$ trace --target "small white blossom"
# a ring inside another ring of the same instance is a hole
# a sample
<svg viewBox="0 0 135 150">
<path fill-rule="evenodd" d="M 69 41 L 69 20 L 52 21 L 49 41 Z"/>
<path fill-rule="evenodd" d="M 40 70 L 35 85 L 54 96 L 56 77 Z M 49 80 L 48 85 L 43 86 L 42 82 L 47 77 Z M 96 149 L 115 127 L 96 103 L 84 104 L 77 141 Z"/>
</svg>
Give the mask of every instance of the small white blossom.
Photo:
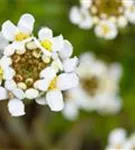
<svg viewBox="0 0 135 150">
<path fill-rule="evenodd" d="M 80 109 L 83 109 L 87 111 L 96 111 L 101 115 L 111 114 L 115 114 L 119 112 L 121 108 L 122 102 L 122 101 L 119 95 L 118 96 L 119 90 L 119 81 L 122 73 L 122 69 L 120 65 L 116 63 L 112 64 L 113 65 L 108 65 L 101 61 L 96 59 L 94 55 L 90 53 L 85 53 L 80 56 L 80 63 L 77 69 L 78 76 L 80 77 L 80 83 L 77 87 L 72 90 L 69 90 L 65 95 L 66 102 L 65 107 L 63 111 L 64 116 L 68 119 L 72 120 L 77 118 Z M 74 107 L 75 111 L 71 110 L 71 119 L 70 117 L 70 113 L 67 112 Z M 71 104 L 71 109 L 70 107 Z"/>
<path fill-rule="evenodd" d="M 106 39 L 112 39 L 116 38 L 116 37 L 118 33 L 116 25 L 110 21 L 104 20 L 105 21 L 101 21 L 100 23 L 95 26 L 95 33 L 98 37 Z"/>
<path fill-rule="evenodd" d="M 38 47 L 41 48 L 41 49 L 45 55 L 50 56 L 51 56 L 51 53 L 56 51 L 60 51 L 63 47 L 64 41 L 63 42 L 63 37 L 62 35 L 55 37 L 53 37 L 53 33 L 51 29 L 47 28 L 42 28 L 38 33 L 39 41 L 35 40 Z"/>
<path fill-rule="evenodd" d="M 125 149 L 123 147 L 126 141 L 127 141 L 126 132 L 123 128 L 119 128 L 115 129 L 112 131 L 111 132 L 109 135 L 108 140 L 108 144 L 106 148 L 106 150 L 115 149 Z"/>
<path fill-rule="evenodd" d="M 94 27 L 94 30 L 97 37 L 100 37 L 105 39 L 106 40 L 111 40 L 117 37 L 119 28 L 123 28 L 127 26 L 129 22 L 130 23 L 135 24 L 135 4 L 134 0 L 107 0 L 109 1 L 103 0 L 80 0 L 80 6 L 73 6 L 70 11 L 69 14 L 69 18 L 71 22 L 79 27 L 79 28 L 84 29 L 91 29 L 91 27 Z M 105 22 L 106 26 L 102 27 L 103 22 Z M 113 23 L 108 23 L 111 21 Z M 110 24 L 114 23 L 113 24 L 113 25 Z M 109 11 L 108 9 L 109 6 Z"/>
<path fill-rule="evenodd" d="M 43 105 L 48 105 L 52 111 L 61 111 L 64 107 L 63 91 L 68 90 L 77 86 L 79 81 L 78 77 L 75 71 L 78 63 L 78 57 L 70 58 L 73 51 L 73 47 L 70 42 L 64 39 L 62 35 L 56 36 L 58 37 L 53 37 L 53 33 L 52 30 L 46 27 L 41 29 L 38 33 L 38 39 L 34 37 L 32 33 L 35 20 L 32 15 L 28 14 L 24 14 L 20 19 L 16 27 L 11 21 L 6 21 L 2 26 L 2 33 L 5 38 L 10 42 L 6 46 L 3 51 L 3 56 L 0 60 L 0 100 L 8 100 L 8 109 L 11 115 L 16 117 L 21 116 L 25 114 L 25 99 L 31 100 L 35 100 L 38 104 Z"/>
</svg>

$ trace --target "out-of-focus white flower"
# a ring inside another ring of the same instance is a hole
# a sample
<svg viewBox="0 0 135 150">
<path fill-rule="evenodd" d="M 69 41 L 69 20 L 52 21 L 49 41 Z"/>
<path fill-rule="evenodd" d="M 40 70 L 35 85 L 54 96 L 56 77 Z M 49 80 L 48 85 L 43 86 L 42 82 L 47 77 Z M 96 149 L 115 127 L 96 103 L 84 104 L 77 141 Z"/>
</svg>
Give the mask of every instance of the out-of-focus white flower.
<svg viewBox="0 0 135 150">
<path fill-rule="evenodd" d="M 132 133 L 128 138 L 127 135 L 126 130 L 122 128 L 117 128 L 113 130 L 112 130 L 110 134 L 109 135 L 108 140 L 108 144 L 106 148 L 106 150 L 116 149 L 125 150 L 134 150 L 135 146 L 135 133 Z"/>
<path fill-rule="evenodd" d="M 127 26 L 129 22 L 134 24 L 135 22 L 135 14 L 134 16 L 135 5 L 134 0 L 91 0 L 80 0 L 80 7 L 74 6 L 72 7 L 70 12 L 69 15 L 70 21 L 74 24 L 79 26 L 80 28 L 85 29 L 90 29 L 93 25 L 95 29 L 95 32 L 98 37 L 101 37 L 107 40 L 110 40 L 116 38 L 118 31 L 119 28 L 123 28 Z M 115 25 L 110 25 L 111 23 L 104 27 L 103 26 L 101 27 L 102 22 L 106 21 L 104 22 L 110 22 L 110 21 Z M 104 35 L 107 34 L 107 39 Z M 91 22 L 91 26 L 90 23 L 87 22 Z M 116 26 L 114 27 L 111 26 Z M 83 23 L 83 27 L 82 25 Z M 87 23 L 87 27 L 86 25 Z M 109 35 L 109 39 L 108 37 Z"/>
<path fill-rule="evenodd" d="M 127 139 L 126 135 L 126 131 L 122 128 L 118 128 L 116 129 L 115 129 L 112 131 L 111 132 L 109 135 L 108 140 L 108 147 L 107 145 L 106 150 L 117 149 L 121 149 L 122 150 L 125 143 Z"/>
<path fill-rule="evenodd" d="M 128 139 L 125 143 L 123 147 L 123 149 L 124 149 L 127 150 L 125 149 L 130 150 L 134 150 L 135 146 L 135 133 L 132 133 Z"/>
<path fill-rule="evenodd" d="M 12 116 L 21 116 L 25 114 L 25 106 L 23 101 L 24 99 L 35 100 L 39 104 L 44 105 L 48 104 L 52 111 L 60 111 L 63 109 L 64 105 L 63 95 L 62 92 L 68 90 L 77 86 L 79 81 L 78 77 L 76 73 L 76 67 L 78 63 L 78 58 L 76 57 L 70 58 L 73 51 L 73 47 L 69 41 L 63 39 L 61 35 L 57 37 L 53 37 L 52 30 L 48 28 L 44 28 L 40 30 L 38 34 L 39 38 L 33 37 L 31 38 L 32 34 L 33 26 L 35 20 L 31 14 L 26 14 L 21 17 L 17 27 L 13 25 L 9 20 L 5 22 L 2 27 L 2 32 L 5 38 L 7 38 L 10 42 L 5 48 L 3 52 L 3 56 L 0 60 L 0 85 L 1 83 L 0 92 L 0 100 L 9 100 L 8 105 L 8 110 Z"/>
<path fill-rule="evenodd" d="M 84 29 L 88 29 L 92 28 L 93 24 L 93 20 L 91 16 L 89 14 L 88 10 L 84 8 L 80 8 L 75 6 L 76 7 L 71 8 L 69 17 L 71 22 L 77 25 L 81 28 Z"/>
<path fill-rule="evenodd" d="M 77 67 L 77 72 L 80 78 L 80 83 L 78 87 L 71 91 L 69 91 L 65 94 L 66 104 L 63 113 L 66 118 L 70 119 L 70 114 L 71 116 L 71 120 L 77 118 L 79 111 L 79 109 L 83 109 L 87 111 L 91 111 L 96 110 L 100 114 L 115 114 L 119 112 L 122 104 L 121 103 L 121 99 L 118 94 L 119 90 L 119 81 L 122 73 L 122 69 L 120 65 L 116 63 L 112 64 L 113 65 L 108 65 L 101 61 L 96 59 L 93 54 L 89 53 L 86 53 L 80 56 L 80 63 L 78 69 Z M 73 107 L 76 111 L 71 111 L 72 114 L 68 113 L 69 110 L 71 104 L 71 110 Z"/>
<path fill-rule="evenodd" d="M 95 33 L 98 37 L 106 39 L 112 39 L 116 38 L 116 37 L 118 33 L 116 25 L 110 21 L 106 20 L 102 21 L 100 23 L 96 25 L 95 29 Z"/>
</svg>

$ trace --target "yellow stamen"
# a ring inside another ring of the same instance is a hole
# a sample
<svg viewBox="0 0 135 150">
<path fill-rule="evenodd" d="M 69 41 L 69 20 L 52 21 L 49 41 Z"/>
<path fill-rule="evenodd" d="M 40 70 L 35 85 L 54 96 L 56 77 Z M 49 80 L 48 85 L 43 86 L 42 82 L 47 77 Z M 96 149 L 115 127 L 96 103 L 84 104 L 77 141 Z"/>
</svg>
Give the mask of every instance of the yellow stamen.
<svg viewBox="0 0 135 150">
<path fill-rule="evenodd" d="M 4 79 L 3 78 L 3 76 L 4 72 L 2 68 L 0 66 L 0 80 Z"/>
<path fill-rule="evenodd" d="M 41 45 L 47 50 L 51 52 L 52 50 L 52 42 L 49 40 L 45 40 L 41 42 Z"/>
<path fill-rule="evenodd" d="M 49 88 L 47 89 L 52 90 L 56 89 L 56 87 L 57 77 L 55 77 L 51 82 Z"/>
<path fill-rule="evenodd" d="M 21 41 L 26 39 L 30 36 L 28 34 L 21 32 L 20 32 L 16 34 L 15 39 L 17 41 Z"/>
<path fill-rule="evenodd" d="M 110 28 L 106 25 L 102 25 L 104 34 L 108 34 L 108 33 L 110 30 Z"/>
</svg>

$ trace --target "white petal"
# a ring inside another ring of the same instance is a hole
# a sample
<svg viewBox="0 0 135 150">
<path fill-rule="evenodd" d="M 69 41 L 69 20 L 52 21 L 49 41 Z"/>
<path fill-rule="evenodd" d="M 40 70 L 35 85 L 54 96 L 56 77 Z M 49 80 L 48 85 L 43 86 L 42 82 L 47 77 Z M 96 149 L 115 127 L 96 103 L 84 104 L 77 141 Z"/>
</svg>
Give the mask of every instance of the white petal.
<svg viewBox="0 0 135 150">
<path fill-rule="evenodd" d="M 61 92 L 58 90 L 54 90 L 47 92 L 46 97 L 47 103 L 52 111 L 61 111 L 64 107 L 63 97 Z"/>
<path fill-rule="evenodd" d="M 12 46 L 11 44 L 7 46 L 4 51 L 4 55 L 8 56 L 12 56 L 14 54 L 15 50 Z"/>
<path fill-rule="evenodd" d="M 53 45 L 52 46 L 53 51 L 59 51 L 63 48 L 64 44 L 63 36 L 61 34 L 60 36 L 54 37 L 52 41 Z"/>
<path fill-rule="evenodd" d="M 63 65 L 60 59 L 57 58 L 57 59 L 52 62 L 51 67 L 53 67 L 56 73 L 57 72 L 60 70 L 62 71 L 63 69 Z"/>
<path fill-rule="evenodd" d="M 46 27 L 47 28 L 43 28 L 38 32 L 38 36 L 41 41 L 42 41 L 48 38 L 52 38 L 53 34 L 52 30 Z"/>
<path fill-rule="evenodd" d="M 8 56 L 4 56 L 0 59 L 0 63 L 1 67 L 6 69 L 8 66 L 12 64 L 12 62 L 11 58 L 7 57 Z"/>
<path fill-rule="evenodd" d="M 75 103 L 72 103 L 72 101 L 68 101 L 65 105 L 63 111 L 62 112 L 65 118 L 70 119 L 68 120 L 73 120 L 77 119 L 79 111 L 78 108 Z"/>
<path fill-rule="evenodd" d="M 0 33 L 0 48 L 2 51 L 6 48 L 4 47 L 7 47 L 9 43 L 8 40 L 6 40 L 1 32 Z"/>
<path fill-rule="evenodd" d="M 57 87 L 61 90 L 67 90 L 73 88 L 77 86 L 79 82 L 78 76 L 74 73 L 64 73 L 60 75 L 59 75 L 57 79 Z"/>
<path fill-rule="evenodd" d="M 8 94 L 6 90 L 4 89 L 6 88 L 0 87 L 0 100 L 4 100 L 8 98 Z"/>
<path fill-rule="evenodd" d="M 73 57 L 75 58 L 65 60 L 63 63 L 65 73 L 66 72 L 71 72 L 75 71 L 76 68 L 78 63 L 78 58 L 77 57 Z"/>
<path fill-rule="evenodd" d="M 26 91 L 25 93 L 27 98 L 30 99 L 34 99 L 38 97 L 39 95 L 39 94 L 38 90 L 32 88 L 27 90 Z"/>
<path fill-rule="evenodd" d="M 122 2 L 126 8 L 127 7 L 133 6 L 134 2 L 134 0 L 122 0 Z"/>
<path fill-rule="evenodd" d="M 109 143 L 113 145 L 118 145 L 116 144 L 120 145 L 119 144 L 121 145 L 122 143 L 123 145 L 126 140 L 126 131 L 125 130 L 121 128 L 118 128 L 114 130 L 110 133 L 109 139 Z"/>
<path fill-rule="evenodd" d="M 22 89 L 16 88 L 12 90 L 12 92 L 16 97 L 16 98 L 20 99 L 24 99 L 25 97 L 25 95 Z"/>
<path fill-rule="evenodd" d="M 10 41 L 14 41 L 15 39 L 15 35 L 17 31 L 17 27 L 10 21 L 7 21 L 3 23 L 2 28 L 2 33 L 5 38 Z"/>
<path fill-rule="evenodd" d="M 39 80 L 35 82 L 34 86 L 35 88 L 40 90 L 43 91 L 47 91 L 48 88 L 51 80 L 50 81 L 46 79 L 41 79 L 43 80 Z"/>
<path fill-rule="evenodd" d="M 14 80 L 8 80 L 6 81 L 5 82 L 5 88 L 10 91 L 14 90 L 17 86 Z"/>
<path fill-rule="evenodd" d="M 15 77 L 15 72 L 12 68 L 8 67 L 8 68 L 4 70 L 4 76 L 3 77 L 5 80 L 9 80 L 13 79 L 14 75 Z"/>
<path fill-rule="evenodd" d="M 90 0 L 80 0 L 80 2 L 81 6 L 87 9 L 90 8 L 90 7 L 92 3 L 92 1 Z"/>
<path fill-rule="evenodd" d="M 63 47 L 59 52 L 60 56 L 62 59 L 66 59 L 70 57 L 72 55 L 73 51 L 73 47 L 71 43 L 69 41 L 65 40 L 64 43 Z"/>
<path fill-rule="evenodd" d="M 45 99 L 45 97 L 40 97 L 42 98 L 37 98 L 35 101 L 38 103 L 36 104 L 42 105 L 46 105 L 47 103 Z"/>
<path fill-rule="evenodd" d="M 52 67 L 49 67 L 45 68 L 42 72 L 41 70 L 40 76 L 41 78 L 45 78 L 47 80 L 51 80 L 56 76 L 56 72 L 54 68 Z"/>
<path fill-rule="evenodd" d="M 13 99 L 9 101 L 8 105 L 8 109 L 11 115 L 16 117 L 25 115 L 24 105 L 22 101 L 17 99 Z"/>
<path fill-rule="evenodd" d="M 70 21 L 74 24 L 79 24 L 81 20 L 81 16 L 80 9 L 79 8 L 75 6 L 76 7 L 72 7 L 70 11 L 69 17 Z"/>
<path fill-rule="evenodd" d="M 110 77 L 111 77 L 115 80 L 118 81 L 122 75 L 122 66 L 119 64 L 115 63 L 111 65 L 109 69 L 109 73 Z"/>
<path fill-rule="evenodd" d="M 24 41 L 20 41 L 19 43 L 19 41 L 15 41 L 15 43 L 14 41 L 12 45 L 13 49 L 20 51 L 25 51 L 25 45 Z"/>
<path fill-rule="evenodd" d="M 118 18 L 118 26 L 121 28 L 126 27 L 128 23 L 128 21 L 126 17 L 122 16 Z"/>
<path fill-rule="evenodd" d="M 83 9 L 83 8 L 79 11 L 81 11 L 81 15 L 83 16 L 81 21 L 79 25 L 80 28 L 84 29 L 88 29 L 92 28 L 93 24 L 93 18 L 89 15 L 89 11 L 87 9 Z"/>
<path fill-rule="evenodd" d="M 34 26 L 35 19 L 34 18 L 31 14 L 25 14 L 23 15 L 22 15 L 18 23 L 18 28 L 19 26 L 20 31 L 26 33 L 31 34 L 33 30 Z"/>
</svg>

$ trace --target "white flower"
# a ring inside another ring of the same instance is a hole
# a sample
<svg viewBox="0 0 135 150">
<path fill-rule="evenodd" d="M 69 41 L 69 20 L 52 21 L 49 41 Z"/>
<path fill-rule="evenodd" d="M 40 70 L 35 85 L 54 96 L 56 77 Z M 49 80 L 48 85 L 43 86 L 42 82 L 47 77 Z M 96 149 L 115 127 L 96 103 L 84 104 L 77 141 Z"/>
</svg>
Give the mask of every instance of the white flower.
<svg viewBox="0 0 135 150">
<path fill-rule="evenodd" d="M 38 80 L 35 84 L 35 88 L 39 89 L 40 90 L 45 91 L 46 93 L 45 97 L 44 97 L 47 103 L 50 107 L 52 111 L 59 111 L 63 109 L 64 105 L 62 93 L 61 91 L 63 91 L 76 87 L 78 83 L 78 78 L 75 73 L 63 73 L 58 76 L 55 73 L 55 71 L 53 71 L 53 68 L 49 67 L 51 68 L 46 68 L 42 73 L 41 71 L 41 76 L 45 78 L 41 80 Z M 48 70 L 52 70 L 52 71 L 48 71 Z M 40 102 L 42 103 L 40 98 Z M 35 100 L 38 101 L 38 100 L 39 99 Z"/>
<path fill-rule="evenodd" d="M 126 135 L 126 131 L 122 128 L 116 128 L 118 129 L 114 129 L 109 135 L 108 141 L 108 145 L 106 149 L 106 150 L 115 149 L 123 149 L 123 145 L 124 145 L 127 139 Z"/>
<path fill-rule="evenodd" d="M 0 100 L 4 100 L 9 99 L 8 105 L 8 109 L 11 115 L 17 117 L 17 116 L 21 116 L 25 114 L 24 107 L 24 105 L 22 101 L 25 97 L 25 95 L 23 91 L 21 89 L 17 88 L 17 87 L 16 83 L 12 80 L 9 80 L 5 82 L 5 88 L 1 87 L 0 88 Z"/>
<path fill-rule="evenodd" d="M 64 41 L 63 42 L 63 37 L 62 35 L 55 37 L 53 37 L 53 33 L 51 29 L 47 28 L 42 28 L 38 33 L 39 41 L 35 40 L 36 43 L 38 47 L 42 50 L 45 55 L 50 56 L 51 56 L 52 52 L 60 51 L 63 47 Z"/>
<path fill-rule="evenodd" d="M 52 111 L 59 111 L 63 109 L 64 105 L 63 95 L 62 92 L 69 89 L 73 88 L 77 85 L 79 81 L 78 77 L 76 73 L 76 69 L 78 62 L 78 57 L 70 58 L 72 54 L 73 50 L 72 44 L 68 41 L 63 39 L 62 35 L 53 38 L 53 33 L 51 29 L 47 28 L 42 28 L 38 33 L 38 39 L 32 35 L 33 28 L 35 20 L 32 15 L 28 14 L 24 14 L 20 19 L 18 23 L 17 28 L 11 21 L 6 21 L 2 26 L 2 33 L 7 40 L 9 41 L 8 45 L 4 48 L 3 52 L 3 56 L 0 60 L 0 100 L 5 100 L 5 99 L 9 100 L 8 105 L 8 110 L 12 116 L 21 116 L 25 114 L 23 99 L 35 100 L 39 104 L 44 105 L 48 104 Z"/>
<path fill-rule="evenodd" d="M 91 16 L 89 14 L 88 10 L 84 8 L 79 8 L 75 6 L 76 7 L 73 7 L 70 11 L 70 16 L 69 14 L 70 21 L 74 24 L 78 25 L 80 28 L 84 29 L 88 29 L 92 28 L 93 24 L 93 20 Z"/>
<path fill-rule="evenodd" d="M 26 14 L 22 15 L 16 27 L 10 20 L 9 22 L 9 20 L 3 23 L 2 27 L 2 31 L 1 31 L 3 35 L 8 41 L 12 41 L 13 42 L 12 47 L 13 45 L 14 49 L 16 49 L 20 51 L 24 51 L 25 49 L 25 45 L 24 45 L 28 40 L 29 42 L 31 35 L 32 37 L 32 33 L 34 25 L 35 20 L 33 16 L 30 14 Z"/>
<path fill-rule="evenodd" d="M 116 25 L 110 21 L 105 20 L 103 21 L 102 21 L 98 24 L 96 25 L 95 29 L 95 33 L 98 37 L 103 38 L 107 40 L 109 40 L 114 39 L 117 35 L 118 33 Z"/>
<path fill-rule="evenodd" d="M 79 28 L 84 29 L 92 29 L 90 28 L 94 27 L 95 34 L 99 37 L 101 37 L 105 39 L 105 40 L 110 39 L 110 40 L 115 39 L 118 33 L 118 27 L 123 28 L 127 26 L 129 22 L 134 24 L 135 23 L 134 10 L 135 5 L 134 0 L 110 0 L 106 1 L 102 0 L 80 0 L 80 6 L 73 6 L 70 11 L 69 14 L 69 18 L 72 23 L 79 26 Z M 108 6 L 112 6 L 110 7 L 108 12 Z M 103 22 L 105 22 L 105 25 L 103 25 Z"/>
<path fill-rule="evenodd" d="M 107 114 L 115 114 L 119 112 L 121 107 L 122 103 L 121 99 L 118 94 L 119 92 L 119 81 L 122 74 L 122 69 L 120 65 L 116 63 L 112 64 L 113 65 L 108 65 L 101 61 L 96 59 L 93 54 L 89 53 L 85 53 L 80 56 L 80 63 L 78 68 L 77 69 L 77 74 L 79 75 L 80 79 L 80 83 L 74 90 L 70 90 L 67 92 L 65 97 L 66 101 L 65 107 L 63 111 L 64 116 L 69 119 L 70 119 L 70 115 L 71 115 L 71 120 L 76 119 L 79 112 L 79 109 L 83 109 L 87 111 L 91 111 L 95 110 L 96 111 L 100 114 L 102 115 Z M 67 115 L 68 110 L 69 110 L 71 104 L 71 108 L 75 108 L 75 111 L 71 111 L 71 112 L 68 117 Z M 76 109 L 75 107 L 76 104 Z"/>
</svg>

